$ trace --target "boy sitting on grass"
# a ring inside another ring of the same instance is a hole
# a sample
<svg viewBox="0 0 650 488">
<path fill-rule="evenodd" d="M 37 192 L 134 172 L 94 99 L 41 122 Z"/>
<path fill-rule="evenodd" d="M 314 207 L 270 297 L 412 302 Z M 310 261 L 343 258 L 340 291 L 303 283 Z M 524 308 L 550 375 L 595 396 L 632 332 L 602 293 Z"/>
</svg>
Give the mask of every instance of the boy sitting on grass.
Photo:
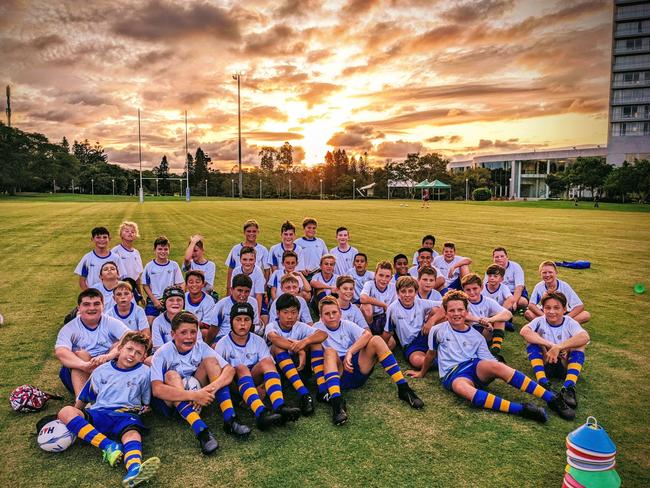
<svg viewBox="0 0 650 488">
<path fill-rule="evenodd" d="M 251 295 L 257 302 L 257 313 L 263 320 L 266 324 L 266 316 L 268 316 L 267 307 L 267 303 L 265 297 L 267 283 L 263 271 L 256 263 L 256 252 L 254 248 L 250 247 L 243 247 L 240 252 L 240 265 L 234 268 L 233 272 L 233 276 L 243 274 L 251 279 L 252 284 Z"/>
<path fill-rule="evenodd" d="M 355 284 L 354 297 L 353 303 L 356 305 L 359 304 L 360 295 L 365 283 L 374 279 L 374 272 L 368 271 L 367 267 L 368 259 L 366 253 L 357 253 L 354 258 L 353 265 L 345 274 L 351 276 L 354 280 Z"/>
<path fill-rule="evenodd" d="M 305 323 L 310 326 L 313 325 L 313 321 L 311 317 L 309 306 L 305 299 L 299 294 L 299 283 L 300 279 L 292 275 L 284 275 L 280 281 L 280 293 L 278 298 L 284 294 L 288 294 L 296 297 L 299 303 L 299 313 L 300 321 Z M 276 299 L 271 305 L 269 311 L 269 321 L 278 321 L 278 315 L 276 305 Z"/>
<path fill-rule="evenodd" d="M 396 298 L 395 284 L 391 282 L 392 272 L 392 267 L 389 261 L 380 261 L 376 267 L 374 279 L 365 284 L 360 296 L 361 310 L 369 325 L 370 330 L 373 335 L 382 335 L 386 322 L 386 311 L 388 307 Z"/>
<path fill-rule="evenodd" d="M 282 257 L 285 251 L 292 251 L 297 254 L 299 266 L 297 271 L 303 271 L 303 261 L 304 261 L 302 257 L 303 251 L 301 247 L 295 243 L 295 225 L 289 221 L 285 221 L 281 226 L 280 232 L 281 234 L 281 242 L 272 246 L 269 251 L 268 260 L 268 264 L 272 271 L 283 270 Z"/>
<path fill-rule="evenodd" d="M 439 278 L 436 268 L 424 265 L 418 269 L 418 297 L 427 300 L 440 301 L 442 300 L 442 296 L 436 288 Z"/>
<path fill-rule="evenodd" d="M 152 347 L 153 354 L 166 343 L 172 341 L 172 326 L 174 317 L 184 309 L 185 301 L 185 294 L 181 287 L 172 286 L 165 289 L 162 297 L 163 313 L 154 320 L 151 327 Z M 201 333 L 198 340 L 202 341 Z"/>
<path fill-rule="evenodd" d="M 504 274 L 503 283 L 508 288 L 512 295 L 512 301 L 507 308 L 514 313 L 520 309 L 525 310 L 528 305 L 528 293 L 525 286 L 525 278 L 523 268 L 517 263 L 509 259 L 506 249 L 502 247 L 498 247 L 494 249 L 492 254 L 494 263 L 500 266 L 504 269 Z"/>
<path fill-rule="evenodd" d="M 143 271 L 143 265 L 141 256 L 138 250 L 134 246 L 134 241 L 139 237 L 139 229 L 137 223 L 129 221 L 125 221 L 120 224 L 119 231 L 121 242 L 111 249 L 111 253 L 117 256 L 118 267 L 121 273 L 119 278 L 122 280 L 129 278 L 135 281 L 137 289 L 133 290 L 136 297 L 136 301 L 140 301 L 141 297 L 139 288 L 141 285 L 141 275 Z"/>
<path fill-rule="evenodd" d="M 366 329 L 368 328 L 368 324 L 359 307 L 354 304 L 353 303 L 355 291 L 355 280 L 350 276 L 344 275 L 338 277 L 336 283 L 336 287 L 338 291 L 338 298 L 337 298 L 341 311 L 342 319 L 350 321 L 362 328 Z"/>
<path fill-rule="evenodd" d="M 418 252 L 418 260 L 417 264 L 411 267 L 408 271 L 409 275 L 417 279 L 419 278 L 419 270 L 424 267 L 429 267 L 433 268 L 436 272 L 434 287 L 436 289 L 440 288 L 444 283 L 444 278 L 432 264 L 433 257 L 432 250 L 428 248 L 422 247 Z"/>
<path fill-rule="evenodd" d="M 271 300 L 275 300 L 278 294 L 282 277 L 286 275 L 292 275 L 298 280 L 299 288 L 299 294 L 303 299 L 308 300 L 311 298 L 311 291 L 312 289 L 304 274 L 297 271 L 296 270 L 298 263 L 298 255 L 292 251 L 285 251 L 282 257 L 282 263 L 285 270 L 275 270 L 268 281 L 268 287 L 270 290 Z"/>
<path fill-rule="evenodd" d="M 131 284 L 121 280 L 113 290 L 113 297 L 114 305 L 104 312 L 108 317 L 112 317 L 122 322 L 130 330 L 139 332 L 150 340 L 151 335 L 150 328 L 144 310 L 134 302 L 134 297 Z"/>
<path fill-rule="evenodd" d="M 316 272 L 313 276 L 310 283 L 313 291 L 314 308 L 318 309 L 318 302 L 324 297 L 336 292 L 336 281 L 338 276 L 334 271 L 336 267 L 336 258 L 331 254 L 322 255 L 320 262 L 320 271 Z"/>
<path fill-rule="evenodd" d="M 154 242 L 153 246 L 155 255 L 154 259 L 145 265 L 143 276 L 143 288 L 147 298 L 146 303 L 145 312 L 150 325 L 163 309 L 163 305 L 161 301 L 164 290 L 168 287 L 176 285 L 182 287 L 185 283 L 178 263 L 169 259 L 170 247 L 172 246 L 166 236 L 159 236 Z"/>
<path fill-rule="evenodd" d="M 303 250 L 303 257 L 304 261 L 303 265 L 305 277 L 315 272 L 318 268 L 321 257 L 328 253 L 328 249 L 324 241 L 320 238 L 316 237 L 316 233 L 318 224 L 315 218 L 306 217 L 302 223 L 304 235 L 295 241 Z"/>
<path fill-rule="evenodd" d="M 431 250 L 432 255 L 435 259 L 438 255 L 437 251 L 434 250 L 435 242 L 435 237 L 431 234 L 423 236 L 420 249 L 423 248 L 427 248 Z M 418 260 L 419 250 L 414 253 L 412 262 L 414 266 L 420 262 Z"/>
<path fill-rule="evenodd" d="M 393 257 L 393 264 L 395 273 L 392 277 L 391 281 L 394 285 L 398 279 L 402 276 L 408 276 L 409 274 L 408 258 L 405 254 L 399 253 Z"/>
<path fill-rule="evenodd" d="M 214 308 L 216 304 L 211 294 L 205 291 L 205 280 L 203 271 L 197 269 L 188 271 L 185 277 L 185 290 L 186 288 L 184 308 L 195 315 L 199 320 L 202 336 L 205 337 L 210 327 L 210 322 L 212 318 Z"/>
<path fill-rule="evenodd" d="M 259 317 L 257 314 L 257 302 L 254 298 L 250 296 L 252 286 L 252 282 L 250 278 L 243 274 L 238 274 L 233 277 L 229 296 L 225 297 L 218 302 L 213 309 L 211 316 L 208 322 L 211 326 L 208 330 L 206 335 L 205 342 L 213 347 L 215 346 L 219 339 L 227 335 L 231 331 L 230 320 L 230 311 L 233 305 L 237 303 L 249 303 L 255 311 L 253 322 L 255 327 L 261 327 Z"/>
<path fill-rule="evenodd" d="M 473 260 L 456 255 L 456 248 L 454 242 L 445 242 L 443 246 L 443 254 L 436 257 L 433 261 L 433 266 L 439 270 L 439 274 L 443 277 L 445 281 L 440 290 L 443 295 L 450 289 L 461 290 L 461 278 L 469 273 L 469 267 Z"/>
<path fill-rule="evenodd" d="M 493 299 L 504 308 L 512 311 L 515 301 L 510 289 L 502 282 L 505 275 L 505 268 L 497 264 L 492 264 L 487 268 L 484 281 L 484 286 L 482 292 L 481 291 L 482 296 Z M 505 329 L 511 331 L 515 330 L 512 320 L 505 321 Z"/>
</svg>

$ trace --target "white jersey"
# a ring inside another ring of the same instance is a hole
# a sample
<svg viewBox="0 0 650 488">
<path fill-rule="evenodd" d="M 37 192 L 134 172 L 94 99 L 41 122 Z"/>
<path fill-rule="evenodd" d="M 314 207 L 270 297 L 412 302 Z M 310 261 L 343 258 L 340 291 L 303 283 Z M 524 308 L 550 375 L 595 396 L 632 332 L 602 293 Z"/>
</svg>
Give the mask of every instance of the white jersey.
<svg viewBox="0 0 650 488">
<path fill-rule="evenodd" d="M 396 293 L 395 284 L 391 282 L 387 285 L 385 289 L 381 290 L 378 288 L 374 280 L 364 284 L 361 295 L 362 295 L 379 300 L 389 305 L 396 299 Z M 373 306 L 373 314 L 379 314 L 385 312 L 383 308 L 378 306 Z"/>
<path fill-rule="evenodd" d="M 375 273 L 367 270 L 361 275 L 358 274 L 355 268 L 350 268 L 344 274 L 353 278 L 355 282 L 355 286 L 354 297 L 355 301 L 358 301 L 364 285 L 367 282 L 374 280 Z"/>
<path fill-rule="evenodd" d="M 80 394 L 78 399 L 92 403 L 85 408 L 92 411 L 93 409 L 128 410 L 138 410 L 145 405 L 149 405 L 151 398 L 150 368 L 142 363 L 128 369 L 122 369 L 118 367 L 115 359 L 99 366 L 94 370 Z"/>
<path fill-rule="evenodd" d="M 232 340 L 232 332 L 218 340 L 215 350 L 216 353 L 228 362 L 231 366 L 235 367 L 241 365 L 247 366 L 250 369 L 260 361 L 271 356 L 270 351 L 264 339 L 253 333 L 249 333 L 246 344 L 241 346 Z"/>
<path fill-rule="evenodd" d="M 432 326 L 428 336 L 428 346 L 429 350 L 433 350 L 437 349 L 437 354 L 439 373 L 441 380 L 455 366 L 466 361 L 478 358 L 484 360 L 495 360 L 494 356 L 489 352 L 485 339 L 480 332 L 471 327 L 469 327 L 462 331 L 458 331 L 452 328 L 448 321 Z"/>
<path fill-rule="evenodd" d="M 314 270 L 320 267 L 320 260 L 322 256 L 328 253 L 328 249 L 324 241 L 320 238 L 316 237 L 309 239 L 304 236 L 299 238 L 295 241 L 303 250 L 303 268 L 309 270 Z"/>
<path fill-rule="evenodd" d="M 214 289 L 214 283 L 216 272 L 216 265 L 213 261 L 207 260 L 202 263 L 197 263 L 192 259 L 188 265 L 183 265 L 183 271 L 186 272 L 191 270 L 195 270 L 202 271 L 204 275 L 205 280 L 205 284 L 203 288 L 204 291 L 208 291 Z"/>
<path fill-rule="evenodd" d="M 412 262 L 413 265 L 417 266 L 418 264 L 419 251 L 415 251 Z M 432 255 L 432 258 L 439 256 L 438 252 L 432 249 L 431 251 Z"/>
<path fill-rule="evenodd" d="M 496 301 L 499 305 L 503 305 L 506 300 L 512 296 L 512 294 L 508 287 L 501 283 L 499 285 L 497 289 L 493 292 L 488 289 L 487 282 L 481 291 L 481 295 L 485 297 L 490 298 Z"/>
<path fill-rule="evenodd" d="M 567 312 L 570 312 L 574 308 L 584 304 L 568 283 L 558 279 L 556 291 L 563 293 L 567 299 Z M 544 281 L 541 281 L 536 284 L 532 294 L 531 295 L 531 302 L 538 306 L 540 308 L 542 308 L 541 299 L 548 290 Z"/>
<path fill-rule="evenodd" d="M 340 357 L 344 357 L 348 350 L 361 336 L 365 330 L 354 323 L 346 320 L 341 320 L 338 327 L 334 330 L 330 329 L 321 321 L 319 321 L 314 324 L 314 328 L 326 332 L 329 336 L 323 343 L 323 348 L 331 348 L 335 350 Z"/>
<path fill-rule="evenodd" d="M 580 333 L 585 331 L 577 321 L 570 317 L 566 316 L 563 317 L 562 323 L 555 325 L 549 324 L 544 316 L 534 318 L 528 325 L 529 327 L 543 338 L 554 344 L 559 344 L 575 336 Z"/>
<path fill-rule="evenodd" d="M 449 262 L 446 261 L 443 255 L 440 255 L 433 259 L 432 265 L 438 270 L 438 275 L 443 277 L 445 281 L 444 287 L 449 287 L 455 280 L 459 279 L 460 275 L 460 269 L 458 268 L 455 269 L 451 277 L 448 276 L 450 268 L 465 258 L 457 255 Z"/>
<path fill-rule="evenodd" d="M 270 321 L 265 328 L 265 337 L 268 341 L 269 334 L 273 332 L 277 334 L 283 338 L 298 341 L 302 340 L 310 336 L 316 332 L 316 329 L 301 321 L 297 321 L 290 330 L 286 330 L 281 327 L 277 321 Z"/>
<path fill-rule="evenodd" d="M 162 298 L 165 288 L 178 284 L 185 283 L 179 265 L 174 261 L 169 260 L 166 264 L 162 265 L 153 260 L 145 264 L 144 272 L 143 283 L 149 286 L 154 296 L 158 299 Z"/>
<path fill-rule="evenodd" d="M 143 271 L 143 265 L 141 256 L 138 250 L 134 248 L 129 250 L 120 243 L 111 250 L 111 253 L 117 256 L 116 263 L 118 268 L 120 279 L 130 278 L 136 280 L 139 278 Z"/>
<path fill-rule="evenodd" d="M 331 276 L 329 280 L 324 277 L 321 272 L 319 272 L 314 274 L 312 278 L 312 282 L 315 280 L 320 282 L 328 286 L 336 286 L 336 282 L 339 275 L 335 273 Z M 327 289 L 320 288 L 322 289 L 318 289 L 318 296 L 319 300 L 325 296 L 330 295 L 332 292 L 331 288 L 325 288 Z M 312 286 L 313 289 L 313 283 Z"/>
<path fill-rule="evenodd" d="M 153 356 L 151 368 L 151 381 L 159 381 L 164 382 L 164 376 L 167 371 L 175 371 L 183 378 L 192 376 L 199 367 L 202 361 L 207 358 L 215 358 L 221 368 L 225 367 L 227 363 L 224 359 L 217 355 L 213 349 L 203 342 L 199 342 L 195 343 L 191 350 L 183 354 L 179 353 L 174 342 L 172 341 L 163 345 Z"/>
<path fill-rule="evenodd" d="M 76 274 L 85 278 L 87 284 L 100 282 L 100 272 L 102 265 L 108 262 L 115 262 L 118 268 L 118 273 L 119 275 L 122 271 L 119 265 L 119 258 L 110 251 L 107 256 L 101 257 L 96 254 L 94 249 L 83 256 L 74 271 Z"/>
<path fill-rule="evenodd" d="M 281 270 L 277 269 L 279 270 L 274 271 L 270 277 L 268 281 L 268 286 L 276 288 L 276 295 L 280 291 L 281 287 L 281 279 L 287 274 L 285 270 Z M 303 280 L 299 277 L 297 277 L 299 290 L 302 290 L 304 286 Z"/>
<path fill-rule="evenodd" d="M 387 309 L 385 332 L 395 332 L 403 348 L 405 348 L 414 341 L 420 333 L 428 315 L 433 308 L 442 306 L 442 302 L 436 301 L 424 300 L 416 297 L 414 304 L 410 307 L 405 307 L 399 299 L 393 302 Z"/>
<path fill-rule="evenodd" d="M 232 275 L 232 279 L 236 276 L 239 274 L 243 274 L 249 277 L 252 281 L 251 295 L 264 294 L 266 287 L 266 280 L 264 274 L 262 270 L 259 266 L 255 265 L 252 272 L 248 274 L 244 272 L 241 266 L 238 266 L 233 269 Z M 232 281 L 231 279 L 231 287 L 232 285 Z"/>
<path fill-rule="evenodd" d="M 428 292 L 426 297 L 422 297 L 419 295 L 417 297 L 425 300 L 442 301 L 442 296 L 437 290 L 433 289 L 432 289 Z"/>
<path fill-rule="evenodd" d="M 485 297 L 481 295 L 480 301 L 474 302 L 468 301 L 468 312 L 477 317 L 480 318 L 482 317 L 489 318 L 503 311 L 507 310 L 504 308 L 491 298 Z"/>
<path fill-rule="evenodd" d="M 166 313 L 162 313 L 153 320 L 151 327 L 152 349 L 154 352 L 165 344 L 172 341 L 171 331 L 172 333 L 172 324 Z M 199 329 L 197 336 L 197 342 L 203 342 L 202 335 Z"/>
<path fill-rule="evenodd" d="M 115 343 L 129 330 L 123 323 L 118 320 L 108 316 L 102 315 L 96 328 L 89 328 L 83 322 L 79 315 L 64 325 L 59 331 L 55 345 L 55 349 L 61 347 L 71 350 L 73 353 L 84 349 L 92 358 L 109 352 Z"/>
<path fill-rule="evenodd" d="M 358 254 L 358 250 L 354 247 L 350 246 L 347 251 L 341 251 L 337 245 L 336 247 L 330 249 L 329 253 L 335 256 L 336 260 L 334 271 L 334 274 L 341 275 L 345 273 L 349 269 L 353 267 L 354 263 L 354 257 Z"/>
<path fill-rule="evenodd" d="M 305 299 L 297 295 L 296 297 L 300 304 L 299 316 L 299 320 L 308 324 L 313 322 L 309 308 L 309 307 Z M 277 321 L 278 318 L 276 305 L 277 299 L 284 293 L 280 293 L 277 297 L 275 301 L 272 302 L 269 308 L 269 321 Z"/>
<path fill-rule="evenodd" d="M 419 269 L 419 265 L 415 265 L 411 267 L 410 267 L 408 271 L 409 275 L 415 278 L 416 280 L 419 279 L 418 273 Z M 441 276 L 441 271 L 434 266 L 430 266 L 436 271 L 437 275 L 437 276 Z"/>
<path fill-rule="evenodd" d="M 283 246 L 283 243 L 279 243 L 272 246 L 269 251 L 267 263 L 268 267 L 274 267 L 280 270 L 284 270 L 282 259 L 283 255 L 286 250 Z M 292 251 L 295 252 L 298 257 L 298 262 L 296 267 L 296 271 L 301 271 L 305 269 L 303 262 L 303 249 L 298 245 L 294 241 Z"/>
<path fill-rule="evenodd" d="M 213 315 L 212 311 L 216 304 L 212 297 L 204 292 L 201 292 L 201 297 L 198 302 L 192 302 L 189 292 L 185 292 L 185 303 L 184 308 L 195 315 L 202 323 L 208 324 Z"/>
<path fill-rule="evenodd" d="M 347 308 L 340 308 L 341 312 L 341 319 L 350 321 L 363 328 L 369 328 L 368 324 L 360 309 L 354 304 L 349 304 Z"/>
<path fill-rule="evenodd" d="M 503 282 L 510 290 L 513 294 L 516 286 L 525 286 L 525 279 L 524 272 L 521 266 L 517 263 L 509 260 L 508 265 L 506 268 L 505 274 Z"/>
<path fill-rule="evenodd" d="M 241 243 L 234 245 L 225 261 L 225 265 L 232 269 L 233 269 L 240 265 L 240 252 L 243 247 L 250 247 L 243 244 L 245 243 Z M 257 243 L 254 248 L 256 252 L 256 264 L 263 270 L 269 269 L 268 258 L 269 253 L 266 247 L 258 243 Z"/>
<path fill-rule="evenodd" d="M 142 308 L 131 301 L 129 312 L 123 316 L 118 311 L 117 305 L 113 305 L 110 309 L 107 309 L 106 314 L 107 316 L 112 317 L 120 321 L 131 330 L 136 331 L 149 330 L 149 324 L 146 317 L 145 312 Z"/>
<path fill-rule="evenodd" d="M 220 328 L 214 340 L 215 343 L 222 337 L 228 334 L 231 330 L 230 315 L 230 311 L 235 302 L 230 295 L 222 299 L 213 307 L 211 315 L 207 322 L 211 325 Z M 253 307 L 254 313 L 253 324 L 256 325 L 260 323 L 258 312 L 258 305 L 256 299 L 250 296 L 249 295 L 247 302 Z"/>
<path fill-rule="evenodd" d="M 99 281 L 99 282 L 93 284 L 88 287 L 98 289 L 102 293 L 104 306 L 104 310 L 110 309 L 115 303 L 113 293 L 113 289 L 108 289 L 104 286 L 103 282 Z"/>
</svg>

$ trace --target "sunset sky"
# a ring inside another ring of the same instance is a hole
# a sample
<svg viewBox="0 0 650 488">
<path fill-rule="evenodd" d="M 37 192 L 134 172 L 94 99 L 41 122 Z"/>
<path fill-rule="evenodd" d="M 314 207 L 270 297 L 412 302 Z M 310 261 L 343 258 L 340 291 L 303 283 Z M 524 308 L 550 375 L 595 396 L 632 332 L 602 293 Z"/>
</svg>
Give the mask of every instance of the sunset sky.
<svg viewBox="0 0 650 488">
<path fill-rule="evenodd" d="M 98 141 L 106 148 L 111 162 L 137 166 L 137 108 L 142 110 L 143 166 L 154 167 L 166 153 L 173 169 L 182 167 L 184 159 L 184 110 L 188 111 L 190 152 L 200 145 L 220 169 L 229 171 L 237 159 L 237 86 L 231 73 L 242 72 L 242 123 L 244 162 L 259 165 L 258 148 L 288 141 L 296 148 L 295 159 L 309 165 L 322 162 L 326 150 L 339 147 L 354 154 L 367 152 L 375 163 L 404 158 L 408 152 L 439 152 L 458 159 L 473 154 L 606 143 L 608 87 L 611 40 L 611 2 L 607 0 L 576 1 L 480 0 L 476 1 L 388 0 L 169 1 L 41 1 L 1 0 L 0 5 L 0 82 L 12 88 L 13 125 L 23 130 L 42 132 L 52 140 L 70 139 Z"/>
</svg>

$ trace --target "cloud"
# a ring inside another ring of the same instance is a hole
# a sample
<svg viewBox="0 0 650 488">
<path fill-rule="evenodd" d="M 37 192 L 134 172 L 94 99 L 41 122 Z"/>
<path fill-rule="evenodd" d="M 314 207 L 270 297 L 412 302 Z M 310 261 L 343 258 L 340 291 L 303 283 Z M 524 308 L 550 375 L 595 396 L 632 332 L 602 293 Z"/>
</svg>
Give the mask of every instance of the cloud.
<svg viewBox="0 0 650 488">
<path fill-rule="evenodd" d="M 251 118 L 258 122 L 263 122 L 267 120 L 285 121 L 289 120 L 286 114 L 276 107 L 264 105 L 265 106 L 258 106 L 245 110 L 245 115 L 247 118 Z"/>
<path fill-rule="evenodd" d="M 259 33 L 253 33 L 245 37 L 242 51 L 244 54 L 258 56 L 277 56 L 294 55 L 304 53 L 307 48 L 307 44 L 303 40 L 295 41 L 296 38 L 302 38 L 302 36 L 297 36 L 295 31 L 290 26 L 279 24 Z"/>
<path fill-rule="evenodd" d="M 284 141 L 304 139 L 302 134 L 291 132 L 282 132 L 260 131 L 241 132 L 246 137 L 254 140 L 273 141 Z"/>
<path fill-rule="evenodd" d="M 441 14 L 442 19 L 452 22 L 468 24 L 475 21 L 490 18 L 492 19 L 500 17 L 505 13 L 512 9 L 514 2 L 513 0 L 481 0 L 477 2 L 452 3 L 453 6 Z"/>
<path fill-rule="evenodd" d="M 322 102 L 337 91 L 341 89 L 341 86 L 335 84 L 322 82 L 311 82 L 302 84 L 305 88 L 299 96 L 301 100 L 305 101 L 310 108 Z"/>
<path fill-rule="evenodd" d="M 434 143 L 446 142 L 450 144 L 455 144 L 461 141 L 462 141 L 462 136 L 458 135 L 452 135 L 448 136 L 436 136 L 429 138 L 428 137 L 425 142 Z"/>
<path fill-rule="evenodd" d="M 401 140 L 396 141 L 386 141 L 379 144 L 371 154 L 372 156 L 386 158 L 399 158 L 401 157 L 406 158 L 407 154 L 412 153 L 418 153 L 422 151 L 423 147 L 422 143 L 418 142 L 412 142 Z"/>
<path fill-rule="evenodd" d="M 373 140 L 386 137 L 382 132 L 375 131 L 375 127 L 357 124 L 351 124 L 346 126 L 344 131 L 335 133 L 327 142 L 327 146 L 359 151 L 370 151 L 373 147 Z"/>
</svg>

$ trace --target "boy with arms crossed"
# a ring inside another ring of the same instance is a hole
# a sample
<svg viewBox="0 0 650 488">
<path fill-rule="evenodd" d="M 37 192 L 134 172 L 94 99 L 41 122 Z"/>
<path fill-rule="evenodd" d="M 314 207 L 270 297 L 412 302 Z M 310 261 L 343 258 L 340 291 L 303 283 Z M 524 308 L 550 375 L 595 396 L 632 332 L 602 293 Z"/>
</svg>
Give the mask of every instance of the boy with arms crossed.
<svg viewBox="0 0 650 488">
<path fill-rule="evenodd" d="M 341 275 L 353 266 L 354 257 L 358 254 L 358 250 L 349 244 L 349 230 L 345 227 L 339 227 L 336 231 L 337 246 L 329 250 L 329 254 L 333 255 L 336 261 L 335 263 L 334 274 Z"/>
<path fill-rule="evenodd" d="M 265 246 L 261 245 L 257 241 L 259 234 L 259 225 L 254 219 L 249 219 L 243 224 L 244 241 L 234 246 L 227 257 L 225 263 L 228 268 L 226 283 L 226 292 L 230 295 L 230 289 L 233 273 L 233 269 L 239 265 L 240 252 L 243 247 L 251 247 L 255 249 L 256 263 L 264 272 L 265 278 L 269 278 L 268 251 Z"/>
<path fill-rule="evenodd" d="M 94 249 L 83 256 L 74 271 L 79 277 L 79 286 L 82 291 L 86 289 L 92 284 L 100 281 L 99 273 L 101 267 L 105 262 L 115 260 L 114 256 L 108 248 L 110 240 L 110 235 L 108 230 L 104 227 L 94 227 L 91 232 L 91 239 L 94 245 Z"/>
<path fill-rule="evenodd" d="M 185 283 L 179 266 L 176 262 L 169 259 L 169 254 L 171 245 L 168 239 L 164 236 L 159 236 L 154 242 L 153 246 L 155 255 L 154 259 L 145 265 L 143 282 L 143 288 L 147 298 L 145 310 L 150 325 L 159 314 L 164 309 L 161 300 L 164 290 L 168 287 L 176 285 L 182 287 Z"/>
</svg>

